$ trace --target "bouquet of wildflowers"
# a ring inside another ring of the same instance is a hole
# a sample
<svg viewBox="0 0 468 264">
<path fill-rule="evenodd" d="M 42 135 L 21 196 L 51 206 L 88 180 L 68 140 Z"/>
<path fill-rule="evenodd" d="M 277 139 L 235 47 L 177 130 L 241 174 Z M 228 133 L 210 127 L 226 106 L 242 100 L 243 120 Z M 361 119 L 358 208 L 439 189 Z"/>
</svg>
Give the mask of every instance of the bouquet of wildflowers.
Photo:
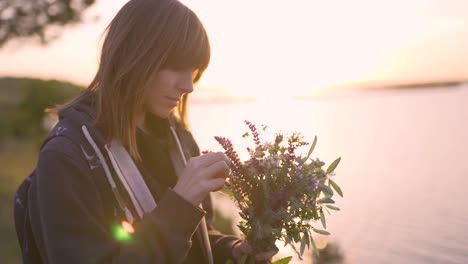
<svg viewBox="0 0 468 264">
<path fill-rule="evenodd" d="M 281 240 L 292 246 L 300 258 L 304 254 L 305 248 L 312 244 L 314 252 L 319 254 L 311 233 L 311 231 L 324 235 L 330 235 L 327 231 L 317 228 L 313 222 L 321 221 L 322 226 L 326 230 L 326 221 L 324 211 L 339 210 L 334 204 L 333 196 L 335 192 L 343 196 L 341 189 L 333 180 L 334 172 L 341 158 L 337 159 L 324 170 L 325 163 L 318 159 L 310 158 L 317 141 L 316 136 L 306 157 L 295 153 L 300 146 L 309 145 L 299 133 L 293 133 L 290 137 L 277 132 L 274 142 L 261 142 L 259 134 L 254 124 L 245 121 L 251 132 L 246 132 L 243 137 L 253 137 L 254 147 L 247 149 L 251 157 L 242 163 L 230 140 L 222 137 L 215 137 L 231 161 L 230 167 L 231 175 L 228 179 L 226 186 L 232 193 L 235 203 L 239 207 L 242 220 L 238 226 L 240 230 L 253 248 L 253 253 L 272 251 L 279 251 L 274 242 Z M 287 263 L 293 257 L 289 257 L 278 263 Z M 300 250 L 296 249 L 293 242 L 300 243 Z M 264 132 L 267 127 L 263 126 Z"/>
</svg>

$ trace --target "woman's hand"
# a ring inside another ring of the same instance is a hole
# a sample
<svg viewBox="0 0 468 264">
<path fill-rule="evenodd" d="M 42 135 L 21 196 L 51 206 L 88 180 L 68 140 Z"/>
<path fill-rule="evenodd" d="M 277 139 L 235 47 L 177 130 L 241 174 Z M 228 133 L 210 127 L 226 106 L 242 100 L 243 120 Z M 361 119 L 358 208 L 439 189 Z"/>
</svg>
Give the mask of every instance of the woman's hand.
<svg viewBox="0 0 468 264">
<path fill-rule="evenodd" d="M 186 166 L 173 190 L 195 206 L 198 206 L 203 200 L 209 192 L 221 190 L 225 183 L 225 179 L 228 175 L 229 169 L 228 165 L 230 162 L 228 158 L 221 152 L 210 152 L 200 156 L 189 159 Z"/>
<path fill-rule="evenodd" d="M 246 241 L 242 241 L 235 245 L 232 250 L 232 253 L 236 260 L 237 261 L 244 255 L 248 255 L 252 253 L 252 249 L 251 245 L 247 242 Z M 272 259 L 272 257 L 278 252 L 274 251 L 271 251 L 267 252 L 262 252 L 255 255 L 255 260 L 260 262 L 263 261 L 262 263 L 271 263 Z"/>
</svg>

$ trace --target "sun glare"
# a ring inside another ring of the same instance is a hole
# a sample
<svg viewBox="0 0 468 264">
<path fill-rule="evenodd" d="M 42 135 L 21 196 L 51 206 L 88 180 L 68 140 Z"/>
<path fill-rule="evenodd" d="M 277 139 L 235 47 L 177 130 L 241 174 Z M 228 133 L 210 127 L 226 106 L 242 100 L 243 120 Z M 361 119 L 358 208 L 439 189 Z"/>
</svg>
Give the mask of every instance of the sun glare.
<svg viewBox="0 0 468 264">
<path fill-rule="evenodd" d="M 432 7 L 427 3 L 417 1 L 411 2 L 400 0 L 386 2 L 367 0 L 345 1 L 329 1 L 305 0 L 288 2 L 259 0 L 255 1 L 222 1 L 210 2 L 210 9 L 204 1 L 187 1 L 186 3 L 199 13 L 206 26 L 212 41 L 213 52 L 212 61 L 201 84 L 208 86 L 212 85 L 225 87 L 240 93 L 274 97 L 290 95 L 319 93 L 329 87 L 343 83 L 385 79 L 390 73 L 397 74 L 400 66 L 413 55 L 409 54 L 395 62 L 393 58 L 404 48 L 418 42 L 423 36 L 427 37 L 435 27 L 433 19 L 426 11 Z M 408 69 L 410 74 L 418 69 Z"/>
<path fill-rule="evenodd" d="M 180 0 L 197 13 L 205 26 L 211 41 L 212 57 L 210 64 L 199 85 L 211 89 L 226 89 L 232 94 L 276 98 L 288 96 L 319 94 L 331 87 L 346 83 L 389 80 L 396 81 L 411 79 L 443 79 L 449 76 L 466 76 L 468 67 L 468 53 L 461 48 L 468 43 L 468 37 L 466 16 L 460 10 L 468 8 L 468 3 L 446 4 L 442 1 L 403 0 L 385 1 L 362 0 L 344 1 L 294 0 L 288 1 L 255 0 L 219 1 L 197 0 Z M 96 71 L 99 48 L 98 40 L 102 31 L 126 0 L 101 0 L 96 3 L 90 14 L 98 14 L 101 18 L 97 24 L 90 23 L 68 28 L 60 39 L 45 48 L 31 45 L 20 52 L 3 51 L 0 55 L 0 75 L 23 75 L 64 79 L 85 85 L 90 82 Z"/>
</svg>

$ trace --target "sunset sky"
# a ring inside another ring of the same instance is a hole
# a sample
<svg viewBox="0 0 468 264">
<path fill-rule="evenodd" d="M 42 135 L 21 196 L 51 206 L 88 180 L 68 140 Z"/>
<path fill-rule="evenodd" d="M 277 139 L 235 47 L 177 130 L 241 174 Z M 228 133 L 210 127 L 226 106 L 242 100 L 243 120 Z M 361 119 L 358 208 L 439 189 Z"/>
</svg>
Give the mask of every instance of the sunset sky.
<svg viewBox="0 0 468 264">
<path fill-rule="evenodd" d="M 212 61 L 199 86 L 203 89 L 217 89 L 234 94 L 244 94 L 280 96 L 286 91 L 292 95 L 308 95 L 328 87 L 346 83 L 434 81 L 457 79 L 468 79 L 468 0 L 394 0 L 390 1 L 368 0 L 343 1 L 295 0 L 286 1 L 266 0 L 185 0 L 184 3 L 196 12 L 204 24 L 210 37 L 212 49 Z M 67 80 L 86 85 L 96 72 L 99 47 L 99 35 L 110 20 L 127 0 L 98 0 L 96 4 L 86 12 L 85 16 L 89 22 L 65 28 L 61 38 L 44 48 L 30 41 L 20 45 L 12 43 L 0 50 L 0 76 L 29 76 Z M 97 22 L 91 22 L 91 18 L 96 15 L 101 16 Z"/>
</svg>

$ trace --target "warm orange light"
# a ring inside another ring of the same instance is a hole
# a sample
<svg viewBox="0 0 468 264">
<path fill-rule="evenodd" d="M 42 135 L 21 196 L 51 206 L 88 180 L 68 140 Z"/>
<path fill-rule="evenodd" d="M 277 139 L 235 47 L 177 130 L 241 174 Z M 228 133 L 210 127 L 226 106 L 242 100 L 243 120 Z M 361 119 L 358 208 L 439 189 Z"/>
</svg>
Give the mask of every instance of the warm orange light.
<svg viewBox="0 0 468 264">
<path fill-rule="evenodd" d="M 122 227 L 127 233 L 132 234 L 136 231 L 135 230 L 133 226 L 129 223 L 126 221 L 122 221 L 121 224 Z"/>
</svg>

